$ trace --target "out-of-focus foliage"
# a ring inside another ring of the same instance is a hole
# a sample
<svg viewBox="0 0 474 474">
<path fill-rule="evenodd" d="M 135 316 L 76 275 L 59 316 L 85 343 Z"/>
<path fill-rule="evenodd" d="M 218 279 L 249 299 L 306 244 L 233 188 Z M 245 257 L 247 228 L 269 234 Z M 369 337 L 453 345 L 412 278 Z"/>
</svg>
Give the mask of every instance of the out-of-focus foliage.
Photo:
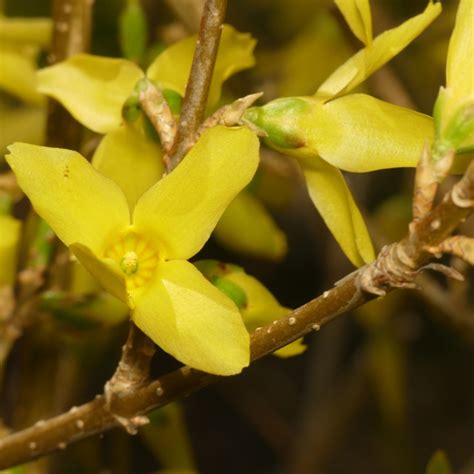
<svg viewBox="0 0 474 474">
<path fill-rule="evenodd" d="M 429 462 L 426 470 L 426 474 L 452 474 L 452 470 L 447 457 L 443 451 L 440 450 L 435 452 Z"/>
</svg>

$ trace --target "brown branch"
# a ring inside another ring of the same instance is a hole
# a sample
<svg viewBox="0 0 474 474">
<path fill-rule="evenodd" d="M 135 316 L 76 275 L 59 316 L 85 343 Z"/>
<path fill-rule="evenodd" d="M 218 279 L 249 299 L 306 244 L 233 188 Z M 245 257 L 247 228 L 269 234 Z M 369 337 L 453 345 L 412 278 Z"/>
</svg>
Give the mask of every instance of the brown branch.
<svg viewBox="0 0 474 474">
<path fill-rule="evenodd" d="M 251 359 L 256 360 L 315 330 L 336 317 L 373 299 L 374 295 L 361 290 L 361 278 L 370 274 L 370 268 L 380 268 L 381 261 L 387 257 L 383 251 L 374 263 L 351 274 L 339 282 L 329 291 L 293 311 L 289 315 L 255 331 L 251 336 Z M 75 409 L 0 440 L 0 469 L 26 462 L 54 451 L 76 441 L 118 426 L 119 422 L 111 412 L 104 397 L 99 395 L 95 400 Z M 463 178 L 446 195 L 440 204 L 417 223 L 403 240 L 392 245 L 397 249 L 396 253 L 405 255 L 420 268 L 431 256 L 426 247 L 439 244 L 465 219 L 472 213 L 474 205 L 474 162 L 472 162 Z M 131 420 L 141 415 L 187 395 L 220 378 L 185 366 L 158 379 L 143 385 L 133 392 L 116 399 L 115 408 L 122 416 Z M 385 292 L 391 291 L 394 287 L 384 286 Z M 377 285 L 389 284 L 382 279 Z M 376 274 L 379 281 L 381 275 Z"/>
<path fill-rule="evenodd" d="M 92 0 L 53 0 L 52 15 L 54 22 L 54 27 L 51 50 L 47 60 L 52 64 L 62 61 L 75 54 L 89 50 L 91 32 Z M 58 102 L 51 99 L 48 104 L 47 143 L 50 146 L 72 149 L 77 149 L 80 143 L 82 127 L 72 117 Z"/>
<path fill-rule="evenodd" d="M 195 134 L 203 121 L 216 58 L 227 4 L 227 0 L 206 0 L 204 7 L 199 34 L 184 98 L 176 137 L 170 159 L 170 166 L 171 170 L 177 166 L 192 145 Z"/>
</svg>

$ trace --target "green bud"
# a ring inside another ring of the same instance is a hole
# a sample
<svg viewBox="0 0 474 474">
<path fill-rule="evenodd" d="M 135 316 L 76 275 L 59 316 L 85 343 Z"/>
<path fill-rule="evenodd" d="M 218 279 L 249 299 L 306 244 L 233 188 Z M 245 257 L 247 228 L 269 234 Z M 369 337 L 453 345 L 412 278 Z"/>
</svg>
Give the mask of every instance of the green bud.
<svg viewBox="0 0 474 474">
<path fill-rule="evenodd" d="M 120 16 L 119 21 L 120 43 L 123 56 L 127 59 L 138 61 L 143 57 L 146 46 L 148 34 L 148 27 L 144 11 L 139 1 L 137 0 L 129 0 L 126 6 Z"/>
<path fill-rule="evenodd" d="M 244 113 L 244 118 L 263 130 L 268 134 L 266 140 L 269 144 L 279 148 L 287 149 L 291 149 L 304 147 L 306 141 L 301 128 L 300 124 L 307 114 L 311 113 L 311 103 L 306 98 L 290 97 L 275 100 L 261 107 L 251 107 Z"/>
<path fill-rule="evenodd" d="M 215 276 L 210 279 L 211 283 L 223 293 L 231 299 L 232 299 L 239 309 L 242 309 L 246 307 L 248 303 L 248 299 L 246 294 L 244 290 L 239 286 L 233 282 L 223 277 Z"/>
<path fill-rule="evenodd" d="M 182 99 L 182 97 L 176 92 L 170 89 L 163 89 L 162 93 L 169 106 L 171 110 L 174 115 L 179 115 L 181 111 Z"/>
<path fill-rule="evenodd" d="M 143 120 L 142 125 L 145 136 L 150 140 L 155 142 L 156 143 L 161 143 L 160 140 L 159 136 L 153 125 L 149 119 L 144 113 L 143 116 Z"/>
<path fill-rule="evenodd" d="M 451 144 L 456 151 L 459 148 L 469 139 L 474 137 L 474 103 L 471 103 L 459 108 L 449 122 L 443 135 L 445 140 Z"/>
<path fill-rule="evenodd" d="M 138 119 L 141 113 L 141 109 L 138 97 L 136 94 L 132 94 L 125 102 L 122 108 L 122 116 L 126 122 L 131 123 Z"/>
<path fill-rule="evenodd" d="M 457 152 L 470 152 L 474 145 L 473 141 L 474 137 L 474 104 L 470 103 L 465 105 L 457 110 L 451 118 L 444 130 L 436 129 L 436 139 L 432 148 L 433 159 L 438 160 L 450 153 Z M 462 145 L 467 145 L 464 149 Z"/>
<path fill-rule="evenodd" d="M 230 273 L 243 272 L 243 270 L 240 266 L 211 259 L 205 259 L 193 263 L 194 266 L 209 280 L 216 276 L 220 277 Z"/>
</svg>

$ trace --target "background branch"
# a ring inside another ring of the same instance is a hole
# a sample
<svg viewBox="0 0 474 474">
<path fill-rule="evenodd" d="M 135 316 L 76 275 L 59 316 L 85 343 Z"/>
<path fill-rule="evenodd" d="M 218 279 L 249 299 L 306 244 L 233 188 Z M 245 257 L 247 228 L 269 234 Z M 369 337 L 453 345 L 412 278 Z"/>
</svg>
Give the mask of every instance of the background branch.
<svg viewBox="0 0 474 474">
<path fill-rule="evenodd" d="M 71 443 L 117 426 L 119 422 L 110 411 L 103 396 L 98 396 L 95 400 L 47 421 L 41 422 L 32 427 L 6 437 L 0 440 L 0 468 L 4 468 L 31 460 L 59 449 L 63 449 Z M 360 276 L 367 273 L 367 266 L 352 273 L 339 282 L 330 290 L 269 325 L 256 330 L 251 336 L 251 359 L 256 360 L 272 352 L 314 330 L 319 330 L 321 326 L 338 316 L 371 300 L 375 296 L 360 290 Z M 446 195 L 439 205 L 413 226 L 408 236 L 394 245 L 400 253 L 404 253 L 420 268 L 431 256 L 424 248 L 441 243 L 456 227 L 462 221 L 472 213 L 474 204 L 474 162 L 472 162 L 464 176 Z M 116 400 L 122 416 L 132 419 L 177 399 L 182 398 L 212 382 L 219 380 L 218 376 L 208 374 L 186 367 L 182 368 L 144 385 Z M 369 268 L 378 264 L 385 255 L 382 251 L 378 258 Z M 386 287 L 386 292 L 391 291 L 392 287 Z"/>
<path fill-rule="evenodd" d="M 166 3 L 174 13 L 178 19 L 182 22 L 188 31 L 195 33 L 199 31 L 200 20 L 203 9 L 204 1 L 202 0 L 165 0 Z"/>
<path fill-rule="evenodd" d="M 52 10 L 54 27 L 51 50 L 47 60 L 52 64 L 62 61 L 75 54 L 89 50 L 91 35 L 91 25 L 93 0 L 54 0 Z M 47 145 L 57 147 L 72 149 L 77 149 L 80 143 L 82 126 L 75 121 L 66 109 L 57 101 L 50 99 L 48 103 Z"/>
</svg>

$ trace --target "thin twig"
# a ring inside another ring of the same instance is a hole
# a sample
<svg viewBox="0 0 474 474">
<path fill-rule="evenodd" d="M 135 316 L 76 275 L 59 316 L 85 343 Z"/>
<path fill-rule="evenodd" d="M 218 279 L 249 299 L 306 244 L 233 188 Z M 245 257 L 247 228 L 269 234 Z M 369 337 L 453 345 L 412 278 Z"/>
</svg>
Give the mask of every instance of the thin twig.
<svg viewBox="0 0 474 474">
<path fill-rule="evenodd" d="M 28 461 L 65 447 L 71 443 L 118 426 L 119 422 L 111 412 L 104 397 L 99 395 L 95 400 L 54 418 L 38 423 L 32 427 L 0 439 L 0 468 L 5 468 Z M 373 299 L 374 295 L 361 290 L 361 276 L 371 275 L 365 267 L 342 279 L 330 290 L 271 324 L 257 330 L 251 336 L 251 359 L 256 360 L 292 342 L 337 317 Z M 395 244 L 400 254 L 405 255 L 420 268 L 431 256 L 424 248 L 441 243 L 465 219 L 472 213 L 474 206 L 474 162 L 472 162 L 464 176 L 445 196 L 441 203 L 417 223 L 403 240 Z M 116 408 L 125 418 L 132 419 L 189 394 L 220 378 L 185 366 L 126 394 L 117 401 Z M 370 267 L 381 268 L 380 260 L 386 258 L 386 254 L 382 253 Z M 384 291 L 389 292 L 394 288 L 387 285 Z"/>
<path fill-rule="evenodd" d="M 92 6 L 95 0 L 53 0 L 52 14 L 54 22 L 54 27 L 51 50 L 47 61 L 52 64 L 62 61 L 75 54 L 89 50 L 91 32 Z M 48 103 L 47 144 L 50 146 L 74 149 L 79 148 L 82 128 L 58 101 L 50 99 Z"/>
<path fill-rule="evenodd" d="M 227 4 L 227 0 L 207 0 L 204 7 L 199 34 L 184 98 L 175 142 L 170 158 L 171 170 L 177 166 L 192 145 L 195 134 L 203 121 L 216 58 Z"/>
</svg>

